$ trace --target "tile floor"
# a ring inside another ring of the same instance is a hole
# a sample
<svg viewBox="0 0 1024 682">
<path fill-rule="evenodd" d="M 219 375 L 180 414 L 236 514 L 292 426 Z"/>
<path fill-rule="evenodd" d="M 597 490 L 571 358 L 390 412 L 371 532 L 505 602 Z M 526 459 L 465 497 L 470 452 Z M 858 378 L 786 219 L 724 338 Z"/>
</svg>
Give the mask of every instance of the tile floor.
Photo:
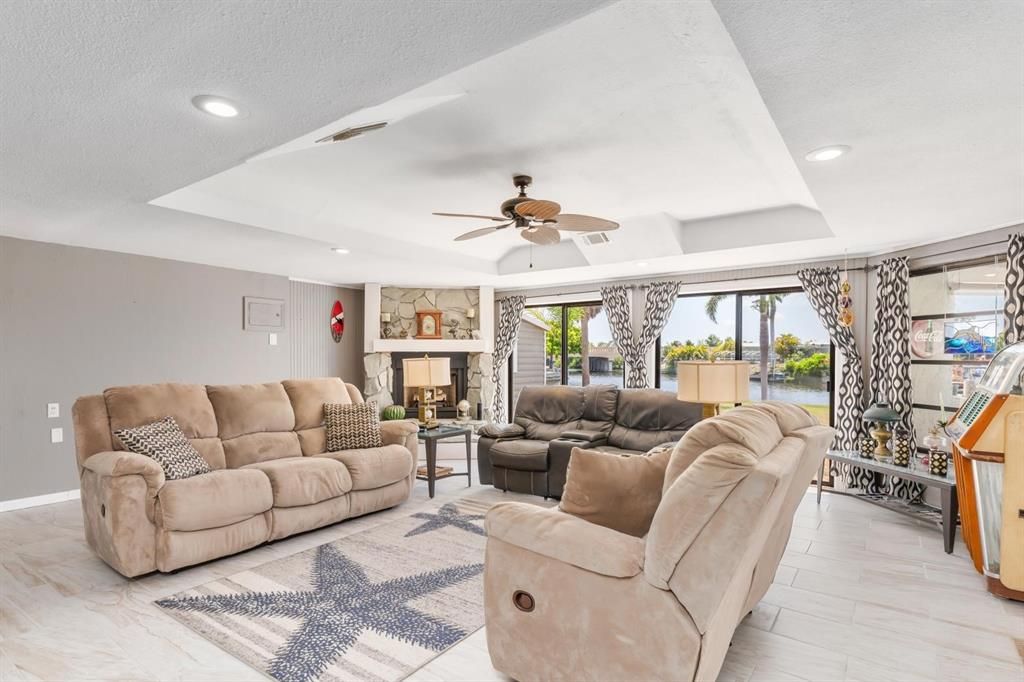
<svg viewBox="0 0 1024 682">
<path fill-rule="evenodd" d="M 1020 649 L 1024 640 L 1024 606 L 989 596 L 959 542 L 954 556 L 943 554 L 939 531 L 853 499 L 826 495 L 819 508 L 808 493 L 798 511 L 790 544 L 768 595 L 739 628 L 719 680 L 733 682 L 808 680 L 836 681 L 929 680 L 988 682 L 1024 680 Z M 152 575 L 127 581 L 94 557 L 84 542 L 78 501 L 0 514 L 0 680 L 262 680 L 262 675 L 161 613 L 151 602 L 157 598 L 354 533 L 430 504 L 422 481 L 410 502 L 398 508 L 335 525 L 171 575 Z M 483 629 L 417 671 L 410 679 L 428 682 L 467 680 L 507 680 L 490 666 Z M 481 492 L 481 487 L 467 488 L 462 477 L 438 482 L 438 498 Z M 451 462 L 459 467 L 458 453 L 452 450 Z"/>
</svg>

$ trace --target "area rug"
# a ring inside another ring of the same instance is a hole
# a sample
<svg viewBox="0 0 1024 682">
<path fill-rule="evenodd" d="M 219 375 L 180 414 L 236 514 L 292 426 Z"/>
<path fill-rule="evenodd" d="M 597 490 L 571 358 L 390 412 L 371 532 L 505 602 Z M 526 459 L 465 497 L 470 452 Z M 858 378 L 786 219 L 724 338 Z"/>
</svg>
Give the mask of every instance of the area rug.
<svg viewBox="0 0 1024 682">
<path fill-rule="evenodd" d="M 325 680 L 398 681 L 484 625 L 482 576 L 485 542 L 483 515 L 496 500 L 467 498 L 439 505 L 302 552 L 203 585 L 155 603 L 191 629 L 272 678 L 286 682 Z"/>
</svg>

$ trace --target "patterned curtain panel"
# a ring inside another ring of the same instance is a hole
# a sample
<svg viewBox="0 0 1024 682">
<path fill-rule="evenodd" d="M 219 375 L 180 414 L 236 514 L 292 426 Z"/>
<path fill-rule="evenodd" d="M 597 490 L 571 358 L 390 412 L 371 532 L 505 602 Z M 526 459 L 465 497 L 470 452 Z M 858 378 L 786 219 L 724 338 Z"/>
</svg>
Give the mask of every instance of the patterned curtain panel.
<svg viewBox="0 0 1024 682">
<path fill-rule="evenodd" d="M 494 394 L 492 403 L 491 420 L 498 423 L 508 422 L 504 400 L 505 389 L 504 385 L 507 374 L 507 363 L 518 335 L 519 327 L 525 305 L 525 296 L 519 295 L 506 298 L 499 301 L 499 316 L 493 354 L 493 363 L 492 378 L 494 385 Z"/>
<path fill-rule="evenodd" d="M 1005 304 L 1004 309 L 1006 320 L 1006 344 L 1024 341 L 1024 232 L 1010 235 L 1007 246 L 1007 267 L 1005 279 Z"/>
<path fill-rule="evenodd" d="M 910 438 L 912 452 L 916 442 L 912 417 L 912 395 L 910 375 L 910 322 L 909 299 L 909 266 L 906 258 L 892 258 L 883 260 L 876 271 L 876 305 L 872 341 L 870 400 L 874 402 L 887 402 L 894 411 L 901 415 L 901 421 L 896 427 L 906 429 Z M 889 493 L 910 500 L 918 499 L 923 492 L 923 486 L 892 477 L 888 484 Z"/>
<path fill-rule="evenodd" d="M 643 323 L 639 338 L 634 336 L 631 319 L 631 289 L 623 286 L 602 287 L 601 292 L 603 304 L 615 344 L 625 363 L 626 375 L 624 384 L 626 388 L 649 388 L 647 354 L 664 328 L 675 304 L 679 286 L 677 282 L 657 282 L 645 286 L 645 299 Z"/>
<path fill-rule="evenodd" d="M 843 355 L 844 359 L 837 396 L 836 417 L 836 435 L 832 446 L 837 449 L 857 450 L 863 429 L 862 417 L 864 409 L 864 396 L 863 363 L 852 329 L 838 324 L 838 302 L 840 294 L 840 277 L 838 267 L 826 268 L 811 268 L 800 270 L 797 274 L 809 301 L 813 307 L 819 320 L 827 331 L 831 341 Z"/>
</svg>

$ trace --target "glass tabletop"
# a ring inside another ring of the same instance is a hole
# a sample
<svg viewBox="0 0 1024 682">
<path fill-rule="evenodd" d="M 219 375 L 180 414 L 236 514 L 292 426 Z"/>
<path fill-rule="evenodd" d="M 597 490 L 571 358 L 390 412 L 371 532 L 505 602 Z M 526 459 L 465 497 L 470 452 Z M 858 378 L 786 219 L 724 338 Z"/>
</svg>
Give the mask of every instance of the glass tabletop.
<svg viewBox="0 0 1024 682">
<path fill-rule="evenodd" d="M 880 462 L 872 458 L 864 458 L 858 451 L 835 450 L 828 450 L 825 457 L 835 462 L 842 462 L 868 470 L 900 477 L 906 479 L 932 485 L 945 486 L 955 485 L 955 478 L 952 474 L 952 462 L 949 467 L 951 475 L 945 476 L 936 475 L 927 470 L 898 466 L 890 462 Z"/>
<path fill-rule="evenodd" d="M 472 429 L 468 427 L 456 426 L 443 425 L 429 429 L 421 429 L 417 432 L 420 439 L 429 438 L 440 438 L 448 436 L 462 435 L 466 433 L 472 433 Z"/>
</svg>

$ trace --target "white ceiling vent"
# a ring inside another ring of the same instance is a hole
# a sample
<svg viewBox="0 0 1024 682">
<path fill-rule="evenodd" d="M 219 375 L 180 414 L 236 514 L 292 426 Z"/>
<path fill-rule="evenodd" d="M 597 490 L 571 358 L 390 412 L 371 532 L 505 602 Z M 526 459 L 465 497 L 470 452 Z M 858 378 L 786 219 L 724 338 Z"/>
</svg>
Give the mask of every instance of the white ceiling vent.
<svg viewBox="0 0 1024 682">
<path fill-rule="evenodd" d="M 583 236 L 584 241 L 589 245 L 595 245 L 604 244 L 610 242 L 610 239 L 605 232 L 596 232 L 592 233 L 588 233 Z"/>
<path fill-rule="evenodd" d="M 316 140 L 316 143 L 333 142 L 337 142 L 347 140 L 356 137 L 365 133 L 380 129 L 386 126 L 388 122 L 378 122 L 361 126 L 350 127 L 335 133 Z"/>
</svg>

